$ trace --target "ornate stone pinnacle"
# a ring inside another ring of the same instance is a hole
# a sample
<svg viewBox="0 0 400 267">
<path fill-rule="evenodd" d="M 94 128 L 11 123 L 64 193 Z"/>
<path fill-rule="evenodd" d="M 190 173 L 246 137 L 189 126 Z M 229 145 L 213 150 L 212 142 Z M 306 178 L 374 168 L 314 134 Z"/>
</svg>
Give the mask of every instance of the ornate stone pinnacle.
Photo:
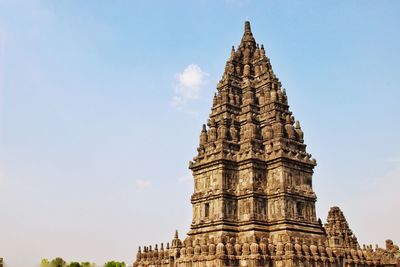
<svg viewBox="0 0 400 267">
<path fill-rule="evenodd" d="M 179 238 L 178 235 L 178 230 L 176 230 L 174 235 L 174 239 L 178 239 Z"/>
<path fill-rule="evenodd" d="M 245 32 L 251 33 L 251 26 L 249 21 L 245 21 Z"/>
</svg>

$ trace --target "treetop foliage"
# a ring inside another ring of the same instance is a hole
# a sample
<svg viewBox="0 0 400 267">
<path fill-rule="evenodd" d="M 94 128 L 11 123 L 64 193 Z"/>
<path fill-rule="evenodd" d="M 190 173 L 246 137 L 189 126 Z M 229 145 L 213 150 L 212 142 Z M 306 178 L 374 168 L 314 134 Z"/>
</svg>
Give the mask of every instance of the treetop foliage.
<svg viewBox="0 0 400 267">
<path fill-rule="evenodd" d="M 60 257 L 58 257 L 50 261 L 47 259 L 42 259 L 40 266 L 43 267 L 96 267 L 96 265 L 95 263 L 85 262 L 77 262 L 75 261 L 68 263 Z M 125 265 L 114 265 L 117 266 L 125 267 Z"/>
</svg>

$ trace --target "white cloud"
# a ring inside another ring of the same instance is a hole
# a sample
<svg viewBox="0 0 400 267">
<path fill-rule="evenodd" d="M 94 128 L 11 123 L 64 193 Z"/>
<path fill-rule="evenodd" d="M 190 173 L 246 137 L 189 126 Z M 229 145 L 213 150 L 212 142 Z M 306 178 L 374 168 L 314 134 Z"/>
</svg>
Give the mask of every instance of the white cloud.
<svg viewBox="0 0 400 267">
<path fill-rule="evenodd" d="M 149 180 L 137 179 L 135 182 L 136 187 L 141 188 L 148 188 L 152 186 L 152 182 Z"/>
<path fill-rule="evenodd" d="M 201 89 L 206 83 L 206 77 L 209 75 L 201 69 L 197 64 L 189 64 L 182 72 L 175 75 L 176 84 L 174 90 L 175 95 L 172 100 L 172 106 L 179 109 L 186 105 L 188 102 L 199 98 Z"/>
</svg>

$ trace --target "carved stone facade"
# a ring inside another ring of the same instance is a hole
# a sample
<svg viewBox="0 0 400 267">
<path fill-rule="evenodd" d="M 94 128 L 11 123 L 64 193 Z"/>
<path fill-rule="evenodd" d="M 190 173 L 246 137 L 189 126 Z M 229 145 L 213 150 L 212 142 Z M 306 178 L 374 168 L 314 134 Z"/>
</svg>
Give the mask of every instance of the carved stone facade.
<svg viewBox="0 0 400 267">
<path fill-rule="evenodd" d="M 400 266 L 400 256 L 398 248 L 388 239 L 386 249 L 377 248 L 373 250 L 371 246 L 365 246 L 361 249 L 346 220 L 339 208 L 333 207 L 330 211 L 325 226 L 317 219 L 315 208 L 316 196 L 312 188 L 312 176 L 316 162 L 307 151 L 304 142 L 304 133 L 289 108 L 286 92 L 273 71 L 263 46 L 256 43 L 250 28 L 250 23 L 246 22 L 243 37 L 237 50 L 233 47 L 222 78 L 218 84 L 207 125 L 203 125 L 200 135 L 200 142 L 197 155 L 190 164 L 194 179 L 194 192 L 191 198 L 193 209 L 193 218 L 190 230 L 183 243 L 176 233 L 171 245 L 139 248 L 135 266 L 294 266 Z"/>
</svg>

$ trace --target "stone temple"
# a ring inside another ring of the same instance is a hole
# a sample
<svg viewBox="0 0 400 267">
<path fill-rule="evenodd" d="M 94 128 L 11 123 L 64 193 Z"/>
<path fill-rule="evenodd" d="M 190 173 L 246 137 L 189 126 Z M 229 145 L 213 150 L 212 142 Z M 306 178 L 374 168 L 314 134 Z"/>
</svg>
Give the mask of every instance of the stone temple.
<svg viewBox="0 0 400 267">
<path fill-rule="evenodd" d="M 326 224 L 317 219 L 315 207 L 316 195 L 312 187 L 312 176 L 316 161 L 307 151 L 301 126 L 289 109 L 287 93 L 274 73 L 269 59 L 266 55 L 263 45 L 257 44 L 252 34 L 249 22 L 245 22 L 244 34 L 237 49 L 232 47 L 231 54 L 213 99 L 211 111 L 207 124 L 202 127 L 197 155 L 189 165 L 194 177 L 194 192 L 191 198 L 193 213 L 191 228 L 184 240 L 179 239 L 177 231 L 170 244 L 139 247 L 134 267 L 155 266 L 167 267 L 262 266 L 400 266 L 400 248 L 387 239 L 385 249 L 369 245 L 361 247 L 349 226 L 341 210 L 337 207 L 332 207 L 328 214 Z"/>
</svg>

